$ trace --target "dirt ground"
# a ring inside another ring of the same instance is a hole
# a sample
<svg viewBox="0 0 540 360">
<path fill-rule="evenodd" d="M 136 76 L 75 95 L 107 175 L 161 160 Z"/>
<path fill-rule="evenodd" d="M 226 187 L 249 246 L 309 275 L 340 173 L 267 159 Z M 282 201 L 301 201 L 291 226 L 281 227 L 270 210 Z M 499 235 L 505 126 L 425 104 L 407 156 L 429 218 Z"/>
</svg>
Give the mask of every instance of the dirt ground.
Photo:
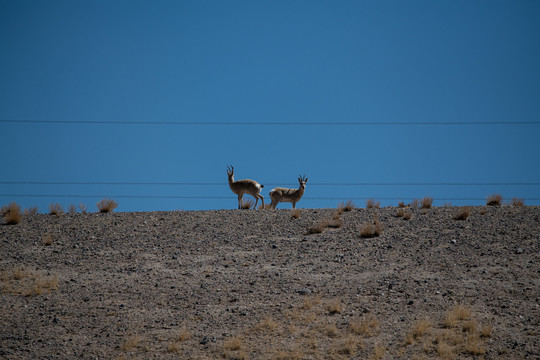
<svg viewBox="0 0 540 360">
<path fill-rule="evenodd" d="M 59 216 L 44 214 L 26 215 L 18 225 L 0 225 L 0 359 L 435 359 L 540 359 L 540 251 L 540 207 L 523 206 L 473 207 L 466 220 L 453 219 L 463 208 L 447 206 L 428 209 L 406 208 L 355 209 L 336 215 L 337 209 L 267 210 L 242 210 L 66 214 Z M 365 226 L 378 227 L 379 236 L 361 237 Z M 322 221 L 321 233 L 307 234 Z"/>
</svg>

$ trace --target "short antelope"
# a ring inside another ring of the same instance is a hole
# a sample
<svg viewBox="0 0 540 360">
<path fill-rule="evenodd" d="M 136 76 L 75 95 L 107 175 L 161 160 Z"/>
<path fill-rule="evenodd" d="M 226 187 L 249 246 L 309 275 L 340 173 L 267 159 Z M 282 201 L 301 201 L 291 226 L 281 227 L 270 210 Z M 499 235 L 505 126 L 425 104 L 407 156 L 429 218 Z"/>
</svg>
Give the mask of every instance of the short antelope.
<svg viewBox="0 0 540 360">
<path fill-rule="evenodd" d="M 295 205 L 302 198 L 308 178 L 304 176 L 298 176 L 299 185 L 299 189 L 294 189 L 284 188 L 278 187 L 271 190 L 269 194 L 272 200 L 271 204 L 271 208 L 275 209 L 278 203 L 283 202 L 288 202 L 292 203 L 292 208 L 295 209 Z"/>
<path fill-rule="evenodd" d="M 264 186 L 253 180 L 247 179 L 240 180 L 234 181 L 234 166 L 228 166 L 227 168 L 228 180 L 230 189 L 236 194 L 238 195 L 238 207 L 240 210 L 242 203 L 242 198 L 244 194 L 248 194 L 254 197 L 256 200 L 254 208 L 255 209 L 260 198 L 264 209 L 264 197 L 260 193 Z"/>
</svg>

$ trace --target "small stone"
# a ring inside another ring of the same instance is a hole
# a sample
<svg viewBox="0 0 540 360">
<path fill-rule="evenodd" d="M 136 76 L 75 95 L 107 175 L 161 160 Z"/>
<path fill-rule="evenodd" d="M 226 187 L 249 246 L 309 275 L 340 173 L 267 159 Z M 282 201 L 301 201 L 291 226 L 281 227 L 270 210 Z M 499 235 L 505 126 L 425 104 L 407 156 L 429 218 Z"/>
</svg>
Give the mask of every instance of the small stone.
<svg viewBox="0 0 540 360">
<path fill-rule="evenodd" d="M 525 251 L 521 248 L 518 248 L 516 251 L 516 254 L 521 254 Z"/>
<path fill-rule="evenodd" d="M 414 304 L 414 300 L 409 300 L 408 304 L 409 306 Z"/>
<path fill-rule="evenodd" d="M 299 293 L 301 295 L 309 295 L 311 294 L 311 290 L 307 289 L 308 288 L 304 288 L 300 290 Z"/>
</svg>

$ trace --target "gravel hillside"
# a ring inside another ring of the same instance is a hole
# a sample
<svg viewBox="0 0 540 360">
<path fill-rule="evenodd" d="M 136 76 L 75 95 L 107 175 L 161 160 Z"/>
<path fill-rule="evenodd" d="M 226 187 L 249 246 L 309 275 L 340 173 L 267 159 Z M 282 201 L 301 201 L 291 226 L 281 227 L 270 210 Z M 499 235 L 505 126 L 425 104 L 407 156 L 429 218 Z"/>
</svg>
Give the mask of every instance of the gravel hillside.
<svg viewBox="0 0 540 360">
<path fill-rule="evenodd" d="M 268 210 L 240 210 L 78 214 L 57 216 L 42 214 L 24 216 L 18 225 L 0 225 L 0 359 L 260 359 L 540 359 L 540 206 L 472 207 L 466 220 L 453 219 L 464 208 L 440 207 L 429 209 L 404 208 L 356 209 L 336 215 L 336 209 Z M 361 237 L 366 224 L 379 231 L 379 236 Z M 322 232 L 310 234 L 323 221 Z"/>
</svg>

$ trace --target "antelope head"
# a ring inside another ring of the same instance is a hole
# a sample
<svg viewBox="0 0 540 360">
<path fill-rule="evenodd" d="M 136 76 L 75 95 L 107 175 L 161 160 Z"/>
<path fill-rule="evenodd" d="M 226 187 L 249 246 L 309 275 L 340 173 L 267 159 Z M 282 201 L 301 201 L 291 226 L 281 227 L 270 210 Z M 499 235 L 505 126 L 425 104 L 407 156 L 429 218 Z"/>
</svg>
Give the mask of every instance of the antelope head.
<svg viewBox="0 0 540 360">
<path fill-rule="evenodd" d="M 303 176 L 299 175 L 298 179 L 300 186 L 300 188 L 305 188 L 306 182 L 307 184 L 308 179 L 305 175 Z"/>
<path fill-rule="evenodd" d="M 234 167 L 230 165 L 228 165 L 227 168 L 227 173 L 229 177 L 234 176 Z"/>
</svg>

